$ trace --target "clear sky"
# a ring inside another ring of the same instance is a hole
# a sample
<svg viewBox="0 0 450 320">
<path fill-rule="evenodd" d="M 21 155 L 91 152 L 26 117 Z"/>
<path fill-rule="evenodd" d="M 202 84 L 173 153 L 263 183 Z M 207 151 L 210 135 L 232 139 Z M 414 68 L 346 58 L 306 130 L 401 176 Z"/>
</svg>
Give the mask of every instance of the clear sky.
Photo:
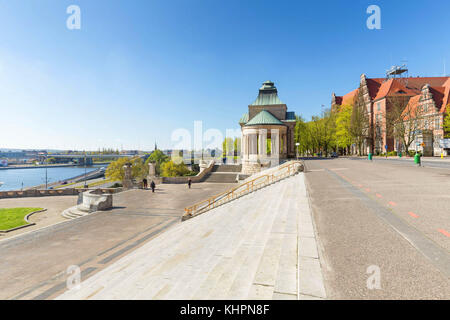
<svg viewBox="0 0 450 320">
<path fill-rule="evenodd" d="M 193 130 L 194 120 L 203 120 L 203 129 L 214 128 L 221 130 L 239 128 L 238 120 L 254 100 L 263 81 L 272 79 L 278 88 L 280 99 L 288 105 L 288 109 L 307 118 L 320 112 L 322 104 L 329 107 L 332 91 L 341 96 L 358 86 L 360 73 L 366 73 L 370 77 L 382 77 L 390 66 L 407 60 L 411 76 L 443 76 L 445 59 L 450 70 L 449 1 L 348 1 L 182 0 L 135 1 L 115 0 L 0 0 L 0 148 L 94 149 L 108 147 L 130 149 L 152 149 L 156 140 L 160 148 L 171 148 L 171 133 L 178 128 Z M 66 27 L 67 7 L 74 4 L 81 8 L 81 30 L 70 30 Z M 366 25 L 368 6 L 373 4 L 381 7 L 381 30 L 369 30 Z"/>
</svg>

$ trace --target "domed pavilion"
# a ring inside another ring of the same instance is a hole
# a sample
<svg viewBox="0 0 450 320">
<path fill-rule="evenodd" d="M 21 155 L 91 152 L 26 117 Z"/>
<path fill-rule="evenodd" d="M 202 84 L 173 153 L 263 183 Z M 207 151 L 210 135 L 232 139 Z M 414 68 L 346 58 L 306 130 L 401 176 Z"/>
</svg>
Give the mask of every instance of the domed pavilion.
<svg viewBox="0 0 450 320">
<path fill-rule="evenodd" d="M 287 111 L 287 106 L 279 99 L 277 89 L 272 81 L 266 81 L 259 90 L 259 94 L 256 100 L 248 106 L 248 112 L 243 115 L 239 122 L 242 131 L 241 152 L 242 172 L 245 174 L 252 174 L 258 172 L 264 167 L 273 166 L 278 164 L 280 160 L 295 157 L 294 129 L 296 122 L 295 112 Z"/>
</svg>

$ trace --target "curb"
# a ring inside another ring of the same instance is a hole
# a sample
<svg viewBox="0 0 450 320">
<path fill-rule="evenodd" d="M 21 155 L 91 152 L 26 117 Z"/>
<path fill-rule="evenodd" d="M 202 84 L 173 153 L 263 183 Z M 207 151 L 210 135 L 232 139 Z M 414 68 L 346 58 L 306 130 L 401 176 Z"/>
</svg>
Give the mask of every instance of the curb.
<svg viewBox="0 0 450 320">
<path fill-rule="evenodd" d="M 297 300 L 319 300 L 326 299 L 326 292 L 324 284 L 322 269 L 317 243 L 317 233 L 313 220 L 310 199 L 306 184 L 305 175 L 303 175 L 303 181 L 304 193 L 301 194 L 301 198 L 305 200 L 300 203 L 300 207 L 297 227 L 298 231 L 298 238 L 297 255 L 298 259 L 297 270 Z"/>
<path fill-rule="evenodd" d="M 6 230 L 0 230 L 0 233 L 8 233 L 17 230 L 25 228 L 31 226 L 36 225 L 36 223 L 30 223 L 28 219 L 31 215 L 42 212 L 47 211 L 47 209 L 43 209 L 41 210 L 35 211 L 28 214 L 24 217 L 24 219 L 28 224 L 13 228 Z"/>
</svg>

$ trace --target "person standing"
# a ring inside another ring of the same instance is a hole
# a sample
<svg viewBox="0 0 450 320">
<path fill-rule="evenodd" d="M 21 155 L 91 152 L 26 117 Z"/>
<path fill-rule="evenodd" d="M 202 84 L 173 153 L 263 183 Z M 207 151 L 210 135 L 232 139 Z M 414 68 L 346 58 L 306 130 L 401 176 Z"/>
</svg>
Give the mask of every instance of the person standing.
<svg viewBox="0 0 450 320">
<path fill-rule="evenodd" d="M 191 178 L 190 177 L 188 180 L 188 186 L 190 190 L 192 182 Z"/>
<path fill-rule="evenodd" d="M 155 188 L 156 186 L 153 180 L 152 179 L 150 186 L 152 190 L 153 194 L 155 192 Z"/>
<path fill-rule="evenodd" d="M 146 189 L 147 189 L 148 185 L 147 179 L 145 177 L 143 180 L 143 188 Z"/>
</svg>

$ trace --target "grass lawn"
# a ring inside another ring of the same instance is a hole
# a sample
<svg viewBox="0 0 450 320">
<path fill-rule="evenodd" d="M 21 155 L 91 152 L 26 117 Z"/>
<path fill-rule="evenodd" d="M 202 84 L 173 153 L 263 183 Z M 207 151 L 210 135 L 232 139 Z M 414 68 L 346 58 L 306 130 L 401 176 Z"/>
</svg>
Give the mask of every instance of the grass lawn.
<svg viewBox="0 0 450 320">
<path fill-rule="evenodd" d="M 0 230 L 6 230 L 28 224 L 24 219 L 26 215 L 32 212 L 42 210 L 42 208 L 0 208 Z"/>
</svg>

